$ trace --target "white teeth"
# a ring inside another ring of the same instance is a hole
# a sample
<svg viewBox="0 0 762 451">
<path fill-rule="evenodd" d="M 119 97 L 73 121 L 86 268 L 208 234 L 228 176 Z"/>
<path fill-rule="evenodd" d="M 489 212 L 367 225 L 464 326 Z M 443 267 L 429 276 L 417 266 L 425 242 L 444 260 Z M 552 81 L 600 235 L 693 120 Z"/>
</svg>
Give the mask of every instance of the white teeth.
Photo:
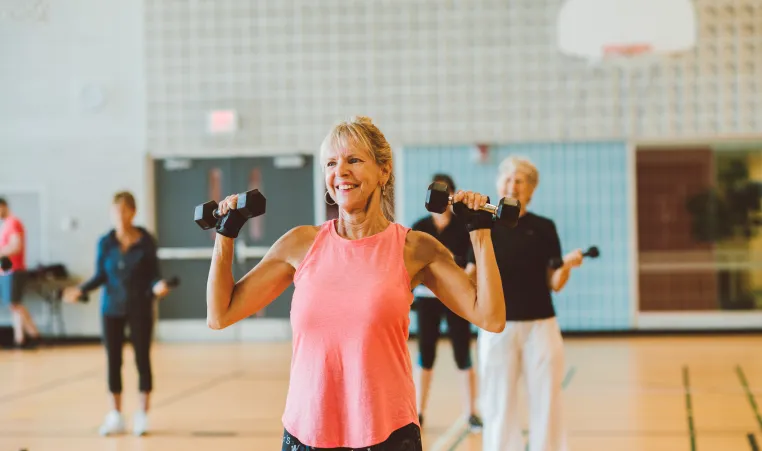
<svg viewBox="0 0 762 451">
<path fill-rule="evenodd" d="M 341 185 L 337 187 L 339 188 L 337 189 L 342 190 L 348 190 L 356 187 L 356 185 Z"/>
</svg>

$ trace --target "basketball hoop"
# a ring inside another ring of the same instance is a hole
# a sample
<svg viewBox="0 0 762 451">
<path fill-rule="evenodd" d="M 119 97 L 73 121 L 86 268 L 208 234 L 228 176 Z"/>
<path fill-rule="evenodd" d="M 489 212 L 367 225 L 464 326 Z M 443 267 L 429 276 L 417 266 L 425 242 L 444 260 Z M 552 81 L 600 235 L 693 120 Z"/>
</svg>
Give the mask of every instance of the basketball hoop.
<svg viewBox="0 0 762 451">
<path fill-rule="evenodd" d="M 697 38 L 696 12 L 691 0 L 566 0 L 560 10 L 557 19 L 557 46 L 562 53 L 574 57 L 579 57 L 595 63 L 599 62 L 629 65 L 652 62 L 666 55 L 686 52 L 695 46 Z"/>
<path fill-rule="evenodd" d="M 591 59 L 592 63 L 602 62 L 606 64 L 629 68 L 635 66 L 647 66 L 656 62 L 660 55 L 651 44 L 644 43 L 640 44 L 606 44 L 603 46 L 602 57 Z"/>
</svg>

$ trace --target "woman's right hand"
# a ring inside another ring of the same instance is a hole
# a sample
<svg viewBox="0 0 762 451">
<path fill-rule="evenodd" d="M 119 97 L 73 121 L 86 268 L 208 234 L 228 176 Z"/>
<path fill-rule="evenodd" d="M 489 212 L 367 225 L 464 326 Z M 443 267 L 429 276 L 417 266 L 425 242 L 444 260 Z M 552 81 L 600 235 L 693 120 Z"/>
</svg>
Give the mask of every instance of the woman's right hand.
<svg viewBox="0 0 762 451">
<path fill-rule="evenodd" d="M 224 199 L 218 204 L 218 208 L 220 216 L 221 217 L 227 214 L 229 211 L 237 208 L 238 198 L 238 194 L 234 194 L 228 196 Z"/>
<path fill-rule="evenodd" d="M 62 295 L 62 299 L 66 302 L 71 303 L 77 303 L 79 298 L 81 297 L 83 293 L 81 289 L 77 286 L 68 287 L 64 288 Z"/>
</svg>

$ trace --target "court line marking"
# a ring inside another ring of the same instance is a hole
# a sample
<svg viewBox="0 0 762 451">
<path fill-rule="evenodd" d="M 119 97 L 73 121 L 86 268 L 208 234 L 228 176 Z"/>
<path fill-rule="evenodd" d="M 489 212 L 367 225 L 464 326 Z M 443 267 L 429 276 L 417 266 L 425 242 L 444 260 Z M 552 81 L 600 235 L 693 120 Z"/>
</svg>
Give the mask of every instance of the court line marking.
<svg viewBox="0 0 762 451">
<path fill-rule="evenodd" d="M 448 449 L 448 451 L 455 451 L 470 433 L 469 429 L 466 424 L 465 430 L 463 429 L 452 444 Z M 562 390 L 565 390 L 571 382 L 573 377 L 576 372 L 576 368 L 573 364 L 567 371 L 565 376 L 562 382 Z M 439 444 L 438 440 L 432 447 L 432 451 L 436 451 L 439 449 L 434 447 Z M 528 430 L 521 431 L 524 435 L 528 433 Z M 457 421 L 451 428 L 455 427 L 458 423 Z M 528 448 L 528 442 L 527 445 Z"/>
<path fill-rule="evenodd" d="M 430 448 L 431 451 L 437 451 L 444 450 L 446 445 L 451 439 L 452 437 L 457 436 L 459 432 L 461 432 L 460 428 L 466 425 L 466 420 L 460 415 L 453 424 L 438 438 Z"/>
<path fill-rule="evenodd" d="M 736 372 L 746 394 L 761 431 L 762 431 L 762 416 L 761 416 L 757 405 L 754 396 L 751 391 L 746 377 L 741 366 L 737 364 L 736 368 Z"/>
<path fill-rule="evenodd" d="M 693 413 L 690 390 L 689 383 L 689 376 L 687 364 L 682 367 L 683 382 L 685 393 L 686 407 L 686 411 L 689 429 L 691 448 L 692 451 L 696 451 L 696 445 L 695 432 L 693 418 Z"/>
<path fill-rule="evenodd" d="M 755 434 L 753 433 L 748 433 L 747 436 L 748 441 L 752 451 L 759 451 L 759 449 L 758 445 L 756 441 Z"/>
</svg>

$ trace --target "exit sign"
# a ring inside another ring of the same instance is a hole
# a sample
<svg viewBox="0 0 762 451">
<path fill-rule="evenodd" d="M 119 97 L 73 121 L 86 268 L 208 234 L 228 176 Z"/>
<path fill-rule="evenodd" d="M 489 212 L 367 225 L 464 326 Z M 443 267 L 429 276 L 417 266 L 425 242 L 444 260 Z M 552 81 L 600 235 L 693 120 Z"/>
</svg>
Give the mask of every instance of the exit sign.
<svg viewBox="0 0 762 451">
<path fill-rule="evenodd" d="M 232 110 L 217 110 L 208 112 L 207 123 L 207 129 L 209 133 L 214 134 L 232 133 L 238 129 L 238 116 L 236 111 Z"/>
</svg>

